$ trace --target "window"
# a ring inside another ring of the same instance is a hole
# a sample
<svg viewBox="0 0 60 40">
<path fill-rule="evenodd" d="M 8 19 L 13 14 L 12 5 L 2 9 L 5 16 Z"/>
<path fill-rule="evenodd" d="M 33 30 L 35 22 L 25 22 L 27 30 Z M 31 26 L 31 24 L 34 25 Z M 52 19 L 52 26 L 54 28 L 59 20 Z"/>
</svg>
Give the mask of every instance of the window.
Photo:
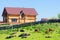
<svg viewBox="0 0 60 40">
<path fill-rule="evenodd" d="M 13 22 L 17 22 L 17 19 L 16 18 L 12 18 L 11 21 Z"/>
<path fill-rule="evenodd" d="M 24 18 L 24 13 L 22 13 L 21 16 L 21 18 Z"/>
<path fill-rule="evenodd" d="M 3 17 L 3 21 L 6 22 L 7 22 L 7 18 L 5 17 Z"/>
<path fill-rule="evenodd" d="M 20 12 L 20 16 L 23 20 L 24 16 L 24 13 L 22 9 Z"/>
</svg>

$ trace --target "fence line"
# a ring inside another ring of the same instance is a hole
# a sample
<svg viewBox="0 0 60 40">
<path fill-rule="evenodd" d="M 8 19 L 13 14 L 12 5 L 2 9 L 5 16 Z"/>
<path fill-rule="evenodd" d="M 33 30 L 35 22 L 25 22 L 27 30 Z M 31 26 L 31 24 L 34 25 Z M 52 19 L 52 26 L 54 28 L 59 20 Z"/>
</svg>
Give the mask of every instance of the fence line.
<svg viewBox="0 0 60 40">
<path fill-rule="evenodd" d="M 45 23 L 51 23 L 60 22 L 60 20 L 48 20 L 46 21 L 40 21 L 27 23 L 14 25 L 9 26 L 11 25 L 7 26 L 0 26 L 0 30 L 12 29 L 17 28 L 24 27 L 32 25 L 40 24 Z"/>
</svg>

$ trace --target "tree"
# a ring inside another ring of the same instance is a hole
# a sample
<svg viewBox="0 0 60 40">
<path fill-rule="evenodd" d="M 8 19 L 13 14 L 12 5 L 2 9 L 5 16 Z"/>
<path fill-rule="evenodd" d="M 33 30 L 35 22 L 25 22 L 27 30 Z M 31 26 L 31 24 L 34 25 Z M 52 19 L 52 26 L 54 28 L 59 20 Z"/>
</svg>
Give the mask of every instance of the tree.
<svg viewBox="0 0 60 40">
<path fill-rule="evenodd" d="M 58 17 L 60 20 L 60 14 L 59 12 Z"/>
</svg>

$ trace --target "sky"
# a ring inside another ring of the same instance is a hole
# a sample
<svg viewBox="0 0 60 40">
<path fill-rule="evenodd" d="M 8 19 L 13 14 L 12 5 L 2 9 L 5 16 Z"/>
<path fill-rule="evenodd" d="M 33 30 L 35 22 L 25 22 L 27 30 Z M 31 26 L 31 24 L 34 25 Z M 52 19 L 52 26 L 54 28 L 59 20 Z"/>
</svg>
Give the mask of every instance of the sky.
<svg viewBox="0 0 60 40">
<path fill-rule="evenodd" d="M 42 17 L 43 18 L 46 18 L 57 17 L 57 16 L 60 12 L 60 0 L 0 0 L 0 18 L 1 22 L 3 19 L 2 15 L 4 7 L 14 7 L 27 8 L 35 8 L 35 10 L 36 10 L 38 14 L 37 17 L 37 21 L 40 21 Z"/>
</svg>

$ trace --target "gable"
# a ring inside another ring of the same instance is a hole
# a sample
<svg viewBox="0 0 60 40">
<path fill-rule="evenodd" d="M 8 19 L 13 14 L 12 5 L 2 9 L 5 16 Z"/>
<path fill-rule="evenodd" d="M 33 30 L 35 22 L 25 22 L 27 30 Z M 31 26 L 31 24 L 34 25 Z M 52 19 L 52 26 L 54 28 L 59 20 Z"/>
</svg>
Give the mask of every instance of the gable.
<svg viewBox="0 0 60 40">
<path fill-rule="evenodd" d="M 7 16 L 7 12 L 5 8 L 4 8 L 2 16 Z"/>
</svg>

